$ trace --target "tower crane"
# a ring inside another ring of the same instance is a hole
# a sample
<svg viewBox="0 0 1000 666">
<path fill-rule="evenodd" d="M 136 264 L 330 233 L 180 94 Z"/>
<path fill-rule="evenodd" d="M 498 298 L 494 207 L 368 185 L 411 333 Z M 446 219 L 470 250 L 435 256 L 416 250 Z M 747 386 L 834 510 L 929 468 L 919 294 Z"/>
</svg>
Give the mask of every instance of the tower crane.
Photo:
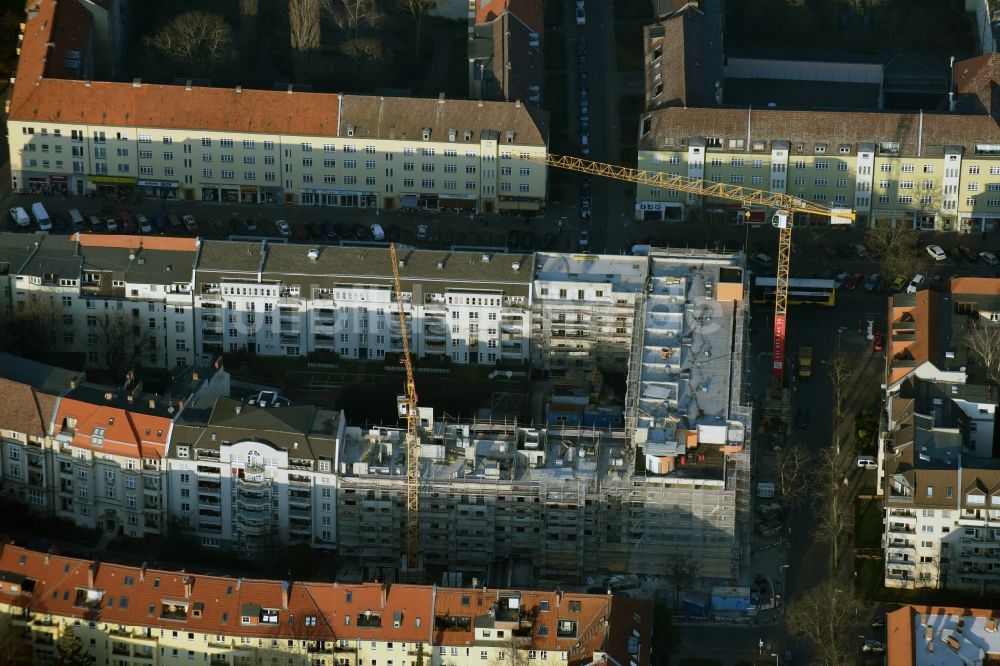
<svg viewBox="0 0 1000 666">
<path fill-rule="evenodd" d="M 406 521 L 406 561 L 409 571 L 416 571 L 419 566 L 419 458 L 420 445 L 418 429 L 419 425 L 418 398 L 414 377 L 409 338 L 407 331 L 407 315 L 405 310 L 399 271 L 399 261 L 395 244 L 391 242 L 389 246 L 398 316 L 401 328 L 401 336 L 403 344 L 402 364 L 405 368 L 406 381 L 405 394 L 397 398 L 399 416 L 406 416 L 407 424 L 405 439 L 406 455 L 406 504 L 407 508 Z"/>
<path fill-rule="evenodd" d="M 798 212 L 831 218 L 833 223 L 850 224 L 855 218 L 854 210 L 847 208 L 828 207 L 787 194 L 767 191 L 660 172 L 634 169 L 575 157 L 546 154 L 529 158 L 549 166 L 585 174 L 601 176 L 636 184 L 640 184 L 702 196 L 715 197 L 739 202 L 746 210 L 747 217 L 751 206 L 760 206 L 775 210 L 770 223 L 779 230 L 774 322 L 772 381 L 775 391 L 780 393 L 783 380 L 787 317 L 787 297 L 793 217 Z"/>
</svg>

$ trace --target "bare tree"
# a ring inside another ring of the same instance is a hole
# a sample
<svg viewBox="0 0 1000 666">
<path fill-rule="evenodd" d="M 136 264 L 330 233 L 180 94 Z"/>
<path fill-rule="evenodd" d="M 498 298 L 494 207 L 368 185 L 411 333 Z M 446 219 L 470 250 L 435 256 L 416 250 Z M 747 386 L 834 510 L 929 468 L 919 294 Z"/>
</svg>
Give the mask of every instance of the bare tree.
<svg viewBox="0 0 1000 666">
<path fill-rule="evenodd" d="M 210 70 L 216 66 L 231 59 L 234 54 L 231 28 L 222 16 L 202 11 L 192 11 L 178 15 L 159 32 L 146 40 L 147 45 L 159 51 L 168 57 L 191 66 L 197 70 Z"/>
<path fill-rule="evenodd" d="M 0 654 L 3 654 L 3 663 L 13 666 L 30 666 L 34 663 L 33 654 L 28 638 L 24 636 L 18 628 L 13 626 L 9 615 L 5 615 L 0 618 Z"/>
<path fill-rule="evenodd" d="M 1000 324 L 986 320 L 982 318 L 974 319 L 970 318 L 967 323 L 964 340 L 967 347 L 982 366 L 988 378 L 994 383 L 1000 384 Z"/>
<path fill-rule="evenodd" d="M 291 41 L 291 46 L 294 52 L 296 76 L 302 80 L 315 52 L 319 49 L 321 37 L 320 26 L 321 0 L 289 0 L 289 21 Z"/>
<path fill-rule="evenodd" d="M 903 224 L 898 224 L 894 227 L 890 224 L 881 224 L 867 231 L 864 243 L 875 259 L 879 261 L 886 276 L 890 279 L 897 275 L 909 276 L 923 269 L 926 265 L 921 256 L 916 250 L 917 232 L 911 227 L 907 227 Z"/>
<path fill-rule="evenodd" d="M 124 378 L 125 372 L 134 367 L 144 351 L 155 348 L 155 339 L 142 324 L 138 317 L 132 314 L 118 311 L 119 312 L 107 312 L 97 318 L 97 324 L 94 330 L 97 337 L 97 349 L 107 370 L 116 381 Z"/>
<path fill-rule="evenodd" d="M 831 570 L 836 571 L 841 554 L 842 541 L 849 535 L 853 522 L 851 512 L 850 497 L 847 491 L 848 477 L 848 456 L 832 448 L 827 448 L 822 450 L 818 456 L 812 481 L 809 485 L 815 492 L 817 514 L 813 535 L 830 546 Z"/>
<path fill-rule="evenodd" d="M 251 43 L 256 33 L 257 22 L 259 11 L 259 0 L 238 0 L 239 7 L 240 29 L 241 37 L 246 45 Z"/>
<path fill-rule="evenodd" d="M 668 555 L 664 569 L 664 573 L 674 591 L 674 608 L 680 608 L 680 596 L 683 590 L 688 589 L 696 585 L 701 575 L 700 563 L 691 557 L 683 555 Z"/>
<path fill-rule="evenodd" d="M 791 442 L 780 451 L 777 456 L 777 489 L 783 502 L 790 506 L 798 504 L 803 498 L 810 483 L 808 471 L 811 461 L 811 456 L 809 452 L 796 442 Z"/>
<path fill-rule="evenodd" d="M 374 0 L 324 0 L 323 7 L 333 18 L 338 27 L 344 30 L 353 32 L 353 36 L 357 39 L 361 28 L 366 27 L 374 28 L 380 25 L 384 17 Z"/>
<path fill-rule="evenodd" d="M 497 656 L 493 661 L 493 666 L 528 666 L 529 663 L 527 650 L 530 646 L 530 637 L 516 635 L 515 630 L 506 632 L 506 638 L 501 641 L 501 649 L 497 652 Z"/>
<path fill-rule="evenodd" d="M 356 71 L 370 71 L 376 68 L 386 56 L 381 43 L 378 39 L 370 37 L 356 37 L 347 40 L 341 44 L 341 51 L 355 62 Z"/>
<path fill-rule="evenodd" d="M 37 360 L 45 360 L 49 354 L 63 350 L 67 329 L 63 314 L 53 298 L 39 298 L 33 293 L 29 300 L 18 302 L 15 310 L 2 332 L 6 339 L 3 346 L 20 355 Z"/>
<path fill-rule="evenodd" d="M 397 0 L 397 4 L 410 13 L 414 21 L 415 27 L 415 56 L 419 57 L 420 53 L 421 35 L 421 27 L 423 18 L 429 10 L 437 6 L 437 0 Z"/>
<path fill-rule="evenodd" d="M 834 424 L 838 423 L 843 413 L 844 390 L 846 386 L 847 381 L 853 373 L 853 369 L 847 358 L 838 350 L 832 356 L 828 364 L 828 372 L 833 389 L 834 397 L 832 407 Z"/>
<path fill-rule="evenodd" d="M 838 581 L 830 580 L 810 589 L 799 599 L 789 606 L 787 616 L 788 625 L 793 632 L 803 634 L 812 646 L 816 663 L 826 666 L 838 666 L 849 663 L 854 652 L 854 626 L 862 606 L 856 598 L 848 582 L 838 586 Z"/>
</svg>

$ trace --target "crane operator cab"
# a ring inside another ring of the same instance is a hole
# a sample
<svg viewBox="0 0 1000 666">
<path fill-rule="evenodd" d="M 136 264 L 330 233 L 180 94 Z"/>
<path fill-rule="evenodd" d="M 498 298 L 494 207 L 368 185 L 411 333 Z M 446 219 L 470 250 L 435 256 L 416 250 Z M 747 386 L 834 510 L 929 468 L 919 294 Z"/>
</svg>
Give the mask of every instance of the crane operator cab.
<svg viewBox="0 0 1000 666">
<path fill-rule="evenodd" d="M 771 222 L 772 226 L 781 229 L 787 228 L 791 226 L 792 215 L 790 211 L 784 210 L 778 210 L 773 214 Z"/>
</svg>

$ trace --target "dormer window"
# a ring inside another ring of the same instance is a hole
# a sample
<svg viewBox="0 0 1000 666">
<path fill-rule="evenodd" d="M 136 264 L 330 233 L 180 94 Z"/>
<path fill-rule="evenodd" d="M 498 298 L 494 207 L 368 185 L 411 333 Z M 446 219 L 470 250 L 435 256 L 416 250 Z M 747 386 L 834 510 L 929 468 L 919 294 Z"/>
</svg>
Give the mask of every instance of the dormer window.
<svg viewBox="0 0 1000 666">
<path fill-rule="evenodd" d="M 351 124 L 347 124 L 347 136 L 349 137 L 353 137 L 355 133 L 355 125 Z"/>
<path fill-rule="evenodd" d="M 453 128 L 449 130 L 448 135 L 449 141 L 453 142 L 456 141 L 457 135 L 457 130 Z"/>
<path fill-rule="evenodd" d="M 506 137 L 506 142 L 508 143 L 512 143 L 514 142 L 515 134 L 513 131 L 508 130 L 505 135 Z"/>
<path fill-rule="evenodd" d="M 472 131 L 470 130 L 465 130 L 463 134 L 464 140 L 469 142 L 472 138 Z"/>
<path fill-rule="evenodd" d="M 93 430 L 91 440 L 93 446 L 103 446 L 103 443 L 106 430 L 105 427 L 95 426 Z"/>
<path fill-rule="evenodd" d="M 430 138 L 431 133 L 431 129 L 429 128 L 423 128 L 422 133 L 422 137 L 424 141 L 428 141 Z"/>
<path fill-rule="evenodd" d="M 827 146 L 825 143 L 817 143 L 814 147 L 814 152 L 817 154 L 825 154 Z"/>
</svg>

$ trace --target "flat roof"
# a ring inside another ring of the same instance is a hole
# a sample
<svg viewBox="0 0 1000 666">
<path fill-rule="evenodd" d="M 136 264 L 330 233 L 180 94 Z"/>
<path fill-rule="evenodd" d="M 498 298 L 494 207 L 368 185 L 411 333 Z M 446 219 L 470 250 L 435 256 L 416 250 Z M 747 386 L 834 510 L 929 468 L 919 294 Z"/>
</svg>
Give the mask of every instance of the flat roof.
<svg viewBox="0 0 1000 666">
<path fill-rule="evenodd" d="M 548 253 L 536 253 L 534 279 L 548 281 L 591 282 L 612 284 L 620 291 L 636 291 L 644 286 L 648 271 L 648 261 L 645 257 L 590 254 Z"/>
</svg>

